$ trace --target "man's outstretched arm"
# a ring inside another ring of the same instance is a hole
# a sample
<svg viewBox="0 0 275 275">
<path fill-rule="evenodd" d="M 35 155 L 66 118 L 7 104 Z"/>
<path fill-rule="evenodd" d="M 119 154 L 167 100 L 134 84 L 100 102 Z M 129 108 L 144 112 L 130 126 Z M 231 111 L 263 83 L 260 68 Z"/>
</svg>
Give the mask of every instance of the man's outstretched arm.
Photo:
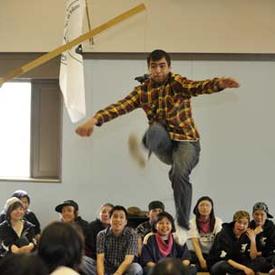
<svg viewBox="0 0 275 275">
<path fill-rule="evenodd" d="M 218 77 L 212 79 L 202 80 L 197 81 L 191 80 L 181 76 L 182 75 L 175 75 L 175 81 L 181 84 L 183 89 L 182 92 L 190 96 L 196 96 L 204 94 L 210 94 L 214 93 L 219 92 L 227 88 L 237 88 L 240 86 L 238 82 L 232 78 L 222 77 L 218 78 Z"/>
<path fill-rule="evenodd" d="M 104 123 L 114 119 L 120 116 L 128 113 L 134 110 L 140 106 L 140 89 L 141 88 L 137 87 L 132 92 L 123 99 L 118 101 L 117 103 L 109 105 L 109 106 L 103 109 L 98 111 L 98 112 L 88 119 L 82 124 L 76 128 L 75 132 L 79 135 L 83 137 L 90 137 L 93 132 L 95 126 L 100 126 Z"/>
<path fill-rule="evenodd" d="M 97 119 L 95 117 L 91 117 L 82 124 L 76 128 L 75 132 L 82 137 L 87 137 L 91 136 L 94 130 L 94 128 L 97 123 Z"/>
</svg>

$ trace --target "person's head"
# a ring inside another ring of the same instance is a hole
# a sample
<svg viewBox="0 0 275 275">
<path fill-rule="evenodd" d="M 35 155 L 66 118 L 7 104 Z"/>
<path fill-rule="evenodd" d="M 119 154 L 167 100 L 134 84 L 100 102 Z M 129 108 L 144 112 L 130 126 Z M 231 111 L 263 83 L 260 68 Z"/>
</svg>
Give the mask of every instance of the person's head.
<svg viewBox="0 0 275 275">
<path fill-rule="evenodd" d="M 99 218 L 101 222 L 105 225 L 111 224 L 110 223 L 110 212 L 114 206 L 110 203 L 106 203 L 102 205 L 101 206 L 99 212 Z"/>
<path fill-rule="evenodd" d="M 256 226 L 263 226 L 265 223 L 267 218 L 271 218 L 272 219 L 273 217 L 269 212 L 268 206 L 263 202 L 258 202 L 254 204 L 253 209 L 253 218 L 255 222 Z"/>
<path fill-rule="evenodd" d="M 10 197 L 6 202 L 4 207 L 4 211 L 6 216 L 6 219 L 10 221 L 17 221 L 22 220 L 25 212 L 24 213 L 24 208 L 23 204 L 21 200 L 15 197 Z"/>
<path fill-rule="evenodd" d="M 175 227 L 174 218 L 167 212 L 162 212 L 157 215 L 155 223 L 154 222 L 153 232 L 157 232 L 159 235 L 164 236 L 168 236 L 170 233 L 175 232 Z"/>
<path fill-rule="evenodd" d="M 203 196 L 199 198 L 193 210 L 194 215 L 196 216 L 196 221 L 198 229 L 199 227 L 199 222 L 200 218 L 209 219 L 210 225 L 210 227 L 211 233 L 214 229 L 215 223 L 214 204 L 212 199 L 208 196 Z"/>
<path fill-rule="evenodd" d="M 38 247 L 38 255 L 41 257 L 48 267 L 50 273 L 58 267 L 63 266 L 69 267 L 73 269 L 77 269 L 81 262 L 84 249 L 84 245 L 82 236 L 77 231 L 74 227 L 70 224 L 59 222 L 55 222 L 48 225 L 42 232 Z"/>
<path fill-rule="evenodd" d="M 169 258 L 165 258 L 161 261 L 154 267 L 151 275 L 188 275 L 190 274 L 187 268 L 183 265 L 181 260 L 177 258 L 171 258 L 167 257 Z"/>
<path fill-rule="evenodd" d="M 3 275 L 47 275 L 48 271 L 44 263 L 37 255 L 29 254 L 11 254 L 1 259 L 0 264 L 0 274 Z"/>
<path fill-rule="evenodd" d="M 122 233 L 127 224 L 128 215 L 127 211 L 123 206 L 117 205 L 113 207 L 113 208 L 110 212 L 110 221 L 111 229 L 113 233 L 118 234 Z"/>
<path fill-rule="evenodd" d="M 250 220 L 250 216 L 248 212 L 243 210 L 236 211 L 233 217 L 234 226 L 233 230 L 235 235 L 238 236 L 239 236 L 246 232 L 247 229 L 249 225 Z"/>
<path fill-rule="evenodd" d="M 148 213 L 149 221 L 152 223 L 154 223 L 158 214 L 164 211 L 165 211 L 165 207 L 163 203 L 161 201 L 155 200 L 156 201 L 151 201 L 148 206 Z"/>
<path fill-rule="evenodd" d="M 22 190 L 17 190 L 12 193 L 11 197 L 15 197 L 21 200 L 23 204 L 25 212 L 26 211 L 27 211 L 29 207 L 30 203 L 30 197 L 26 191 Z"/>
<path fill-rule="evenodd" d="M 163 82 L 167 79 L 169 74 L 171 70 L 171 59 L 169 54 L 163 50 L 159 49 L 157 49 L 153 51 L 148 55 L 147 60 L 148 69 L 150 76 L 151 79 L 158 83 L 162 83 Z"/>
<path fill-rule="evenodd" d="M 61 215 L 61 220 L 66 223 L 73 223 L 76 219 L 78 217 L 78 213 L 79 207 L 77 203 L 75 201 L 71 200 L 67 200 L 60 204 L 55 207 L 55 211 L 59 212 Z"/>
</svg>

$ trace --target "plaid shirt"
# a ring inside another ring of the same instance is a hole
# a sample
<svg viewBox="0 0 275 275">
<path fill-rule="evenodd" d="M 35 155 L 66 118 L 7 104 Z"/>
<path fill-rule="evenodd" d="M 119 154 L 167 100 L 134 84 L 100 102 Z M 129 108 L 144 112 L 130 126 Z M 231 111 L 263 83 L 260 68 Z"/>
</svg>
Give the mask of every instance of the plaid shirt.
<svg viewBox="0 0 275 275">
<path fill-rule="evenodd" d="M 131 227 L 126 227 L 123 231 L 121 235 L 117 236 L 113 235 L 113 234 L 110 228 L 104 230 L 99 232 L 97 236 L 97 254 L 104 254 L 104 263 L 105 273 L 114 273 L 120 265 L 124 260 L 126 255 L 131 255 L 138 256 L 138 246 L 137 235 L 135 231 Z"/>
<path fill-rule="evenodd" d="M 191 101 L 191 97 L 203 94 L 209 94 L 221 91 L 218 82 L 219 78 L 215 78 L 210 80 L 194 81 L 188 79 L 180 75 L 170 73 L 170 74 L 166 82 L 160 85 L 149 79 L 142 84 L 138 86 L 127 96 L 123 99 L 99 111 L 94 115 L 97 120 L 97 126 L 101 126 L 102 124 L 119 116 L 130 112 L 138 108 L 142 108 L 146 114 L 150 125 L 154 122 L 160 122 L 167 130 L 171 139 L 179 141 L 188 140 L 194 141 L 199 140 L 199 134 L 195 126 L 192 116 Z"/>
</svg>

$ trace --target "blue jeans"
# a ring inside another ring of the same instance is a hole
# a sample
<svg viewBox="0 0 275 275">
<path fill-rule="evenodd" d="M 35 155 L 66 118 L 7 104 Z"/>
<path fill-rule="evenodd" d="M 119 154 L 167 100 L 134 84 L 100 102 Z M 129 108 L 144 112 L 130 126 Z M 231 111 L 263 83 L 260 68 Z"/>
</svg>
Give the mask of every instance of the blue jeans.
<svg viewBox="0 0 275 275">
<path fill-rule="evenodd" d="M 135 263 L 131 263 L 127 269 L 123 274 L 126 275 L 141 275 L 143 274 L 143 270 L 140 264 L 133 262 Z M 95 275 L 97 274 L 96 269 L 96 262 L 94 259 L 92 263 L 92 267 L 87 273 L 87 270 L 82 270 L 85 274 L 90 275 Z M 112 273 L 105 272 L 105 275 L 112 275 Z"/>
<path fill-rule="evenodd" d="M 143 138 L 143 143 L 148 150 L 153 153 L 163 162 L 171 166 L 171 170 L 169 172 L 169 178 L 172 184 L 173 191 L 176 210 L 176 216 L 178 225 L 188 230 L 192 199 L 192 186 L 189 177 L 193 169 L 199 161 L 200 149 L 200 145 L 199 141 L 192 142 L 188 141 L 172 141 L 169 137 L 167 130 L 159 123 L 153 123 L 146 132 Z"/>
</svg>

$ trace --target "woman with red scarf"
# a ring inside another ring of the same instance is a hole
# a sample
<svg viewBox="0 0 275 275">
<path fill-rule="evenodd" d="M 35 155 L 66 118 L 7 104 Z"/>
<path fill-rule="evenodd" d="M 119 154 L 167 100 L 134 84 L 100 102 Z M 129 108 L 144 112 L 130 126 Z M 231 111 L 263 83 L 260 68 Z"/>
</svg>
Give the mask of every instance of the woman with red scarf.
<svg viewBox="0 0 275 275">
<path fill-rule="evenodd" d="M 141 262 L 144 268 L 144 274 L 150 274 L 157 263 L 164 259 L 168 257 L 177 258 L 181 260 L 183 265 L 190 268 L 190 274 L 196 274 L 196 268 L 190 266 L 190 254 L 188 250 L 186 245 L 182 246 L 175 242 L 173 234 L 175 231 L 175 226 L 173 217 L 167 212 L 163 212 L 158 214 L 153 231 L 155 233 L 151 235 L 147 240 L 146 244 L 143 245 L 142 249 L 141 258 Z"/>
</svg>

